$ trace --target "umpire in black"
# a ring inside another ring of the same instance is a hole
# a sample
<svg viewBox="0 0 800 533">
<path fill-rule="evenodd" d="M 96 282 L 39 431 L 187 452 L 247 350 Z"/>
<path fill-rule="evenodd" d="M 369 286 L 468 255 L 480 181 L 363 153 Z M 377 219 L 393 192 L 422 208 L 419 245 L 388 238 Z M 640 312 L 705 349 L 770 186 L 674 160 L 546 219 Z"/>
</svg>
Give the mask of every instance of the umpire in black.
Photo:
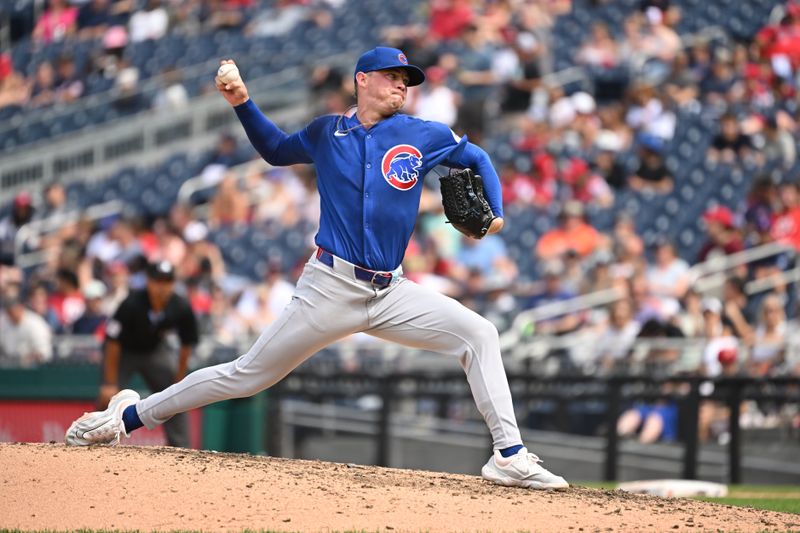
<svg viewBox="0 0 800 533">
<path fill-rule="evenodd" d="M 160 392 L 186 376 L 188 362 L 192 349 L 198 342 L 197 320 L 187 300 L 174 292 L 175 268 L 167 260 L 148 264 L 146 289 L 132 291 L 119 307 L 106 326 L 105 356 L 102 386 L 100 392 L 100 403 L 104 407 L 113 395 L 126 386 L 135 373 L 140 373 L 151 392 Z M 169 446 L 189 447 L 188 415 L 183 413 L 175 416 L 164 425 Z M 167 342 L 167 335 L 175 331 L 180 342 L 179 356 L 176 360 Z"/>
</svg>

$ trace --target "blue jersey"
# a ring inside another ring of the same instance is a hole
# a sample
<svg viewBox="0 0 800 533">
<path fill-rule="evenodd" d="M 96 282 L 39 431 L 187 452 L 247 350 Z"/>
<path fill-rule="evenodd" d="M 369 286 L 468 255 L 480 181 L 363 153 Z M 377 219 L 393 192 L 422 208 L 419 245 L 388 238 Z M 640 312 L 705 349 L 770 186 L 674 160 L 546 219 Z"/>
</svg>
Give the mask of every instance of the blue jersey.
<svg viewBox="0 0 800 533">
<path fill-rule="evenodd" d="M 484 178 L 487 199 L 496 216 L 503 217 L 499 180 L 485 152 L 463 138 L 458 138 L 446 125 L 399 114 L 386 118 L 368 129 L 361 127 L 357 117 L 326 116 L 315 119 L 303 129 L 289 136 L 267 120 L 251 100 L 235 109 L 251 142 L 266 161 L 274 165 L 287 165 L 299 163 L 314 163 L 317 173 L 317 184 L 321 201 L 320 227 L 315 239 L 317 245 L 350 262 L 373 270 L 392 271 L 400 265 L 415 226 L 425 174 L 439 164 L 462 168 L 471 167 Z"/>
</svg>

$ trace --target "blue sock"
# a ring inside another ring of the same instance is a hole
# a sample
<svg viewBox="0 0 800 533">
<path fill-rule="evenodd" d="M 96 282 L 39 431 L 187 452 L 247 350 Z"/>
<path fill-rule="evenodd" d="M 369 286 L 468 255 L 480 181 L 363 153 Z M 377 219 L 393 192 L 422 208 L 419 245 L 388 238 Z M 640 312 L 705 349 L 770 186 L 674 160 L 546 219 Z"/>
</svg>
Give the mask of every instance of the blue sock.
<svg viewBox="0 0 800 533">
<path fill-rule="evenodd" d="M 140 419 L 136 410 L 135 403 L 125 408 L 122 415 L 122 419 L 124 424 L 126 433 L 130 434 L 134 430 L 135 430 L 144 426 Z"/>
<path fill-rule="evenodd" d="M 507 458 L 517 454 L 521 450 L 525 447 L 521 444 L 513 446 L 500 450 L 501 455 L 505 458 Z"/>
</svg>

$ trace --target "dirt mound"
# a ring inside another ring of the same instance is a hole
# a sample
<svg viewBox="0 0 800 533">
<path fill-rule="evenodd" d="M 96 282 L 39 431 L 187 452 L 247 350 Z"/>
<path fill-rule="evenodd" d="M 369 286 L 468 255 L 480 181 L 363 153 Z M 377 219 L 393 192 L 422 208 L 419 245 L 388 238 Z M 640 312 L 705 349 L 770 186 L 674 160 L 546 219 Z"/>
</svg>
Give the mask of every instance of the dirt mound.
<svg viewBox="0 0 800 533">
<path fill-rule="evenodd" d="M 55 444 L 0 444 L 0 528 L 73 530 L 77 528 L 158 531 L 191 530 L 364 531 L 613 531 L 741 531 L 790 530 L 800 528 L 800 516 L 683 500 L 670 500 L 576 487 L 563 492 L 546 492 L 498 487 L 477 477 L 427 472 L 162 448 L 116 447 L 69 448 Z"/>
</svg>

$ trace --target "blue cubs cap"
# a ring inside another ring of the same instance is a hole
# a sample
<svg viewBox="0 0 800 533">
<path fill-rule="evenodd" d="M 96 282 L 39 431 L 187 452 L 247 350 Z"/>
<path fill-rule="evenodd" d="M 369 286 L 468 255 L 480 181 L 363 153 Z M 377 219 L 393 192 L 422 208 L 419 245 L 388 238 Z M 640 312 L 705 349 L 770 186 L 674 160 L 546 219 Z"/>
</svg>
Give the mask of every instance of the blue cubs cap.
<svg viewBox="0 0 800 533">
<path fill-rule="evenodd" d="M 354 77 L 359 72 L 369 72 L 387 69 L 396 68 L 404 69 L 409 74 L 409 82 L 408 86 L 416 86 L 422 84 L 425 80 L 425 74 L 419 67 L 409 64 L 405 54 L 399 49 L 387 47 L 377 47 L 362 54 L 358 60 L 354 73 Z"/>
</svg>

